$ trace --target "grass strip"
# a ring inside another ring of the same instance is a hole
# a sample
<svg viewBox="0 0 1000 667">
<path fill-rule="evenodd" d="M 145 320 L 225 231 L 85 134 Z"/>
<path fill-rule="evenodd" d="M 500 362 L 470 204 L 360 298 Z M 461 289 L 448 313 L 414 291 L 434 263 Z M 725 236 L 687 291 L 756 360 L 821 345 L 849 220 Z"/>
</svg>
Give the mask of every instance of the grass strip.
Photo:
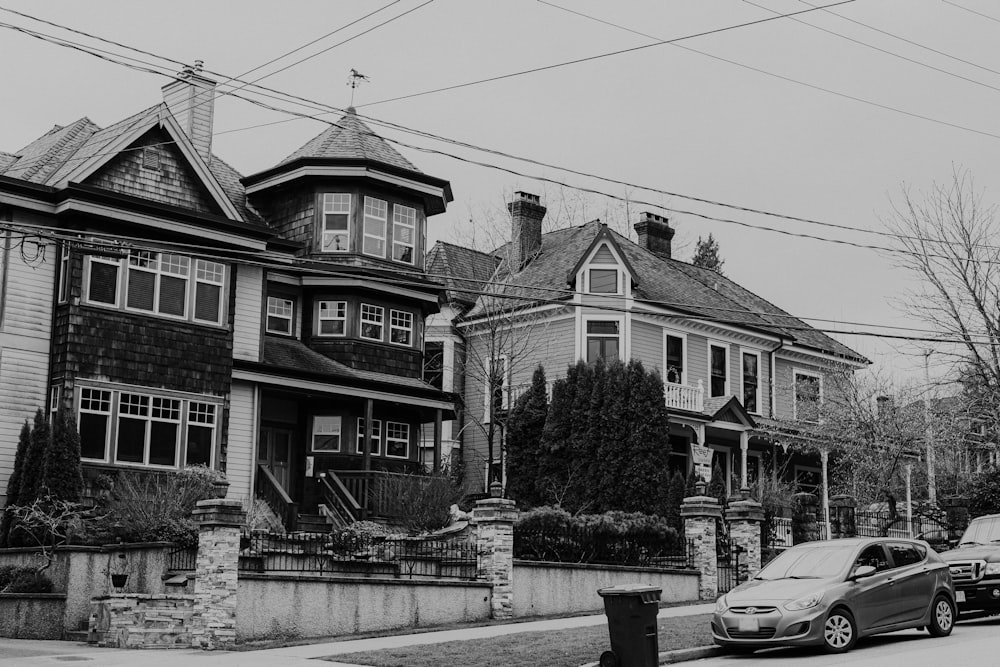
<svg viewBox="0 0 1000 667">
<path fill-rule="evenodd" d="M 578 667 L 582 664 L 597 660 L 602 652 L 610 648 L 607 625 L 594 626 L 550 631 L 517 633 L 493 638 L 451 642 L 335 655 L 323 659 L 330 661 L 376 667 L 439 667 L 443 665 L 473 665 L 480 667 Z M 711 645 L 710 614 L 661 619 L 658 622 L 658 639 L 660 651 Z"/>
</svg>

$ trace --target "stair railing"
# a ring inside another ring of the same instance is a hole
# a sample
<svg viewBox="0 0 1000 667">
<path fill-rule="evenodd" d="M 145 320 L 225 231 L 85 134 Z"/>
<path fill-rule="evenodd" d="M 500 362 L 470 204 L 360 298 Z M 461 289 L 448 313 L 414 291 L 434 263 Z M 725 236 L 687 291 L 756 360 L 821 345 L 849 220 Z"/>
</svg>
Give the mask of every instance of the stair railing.
<svg viewBox="0 0 1000 667">
<path fill-rule="evenodd" d="M 267 466 L 259 463 L 255 486 L 255 494 L 266 502 L 282 521 L 286 529 L 290 531 L 296 530 L 298 517 L 298 503 L 293 501 Z"/>
<path fill-rule="evenodd" d="M 362 507 L 355 497 L 347 488 L 337 474 L 331 470 L 319 474 L 319 480 L 325 503 L 328 510 L 344 526 L 348 525 L 361 518 Z"/>
</svg>

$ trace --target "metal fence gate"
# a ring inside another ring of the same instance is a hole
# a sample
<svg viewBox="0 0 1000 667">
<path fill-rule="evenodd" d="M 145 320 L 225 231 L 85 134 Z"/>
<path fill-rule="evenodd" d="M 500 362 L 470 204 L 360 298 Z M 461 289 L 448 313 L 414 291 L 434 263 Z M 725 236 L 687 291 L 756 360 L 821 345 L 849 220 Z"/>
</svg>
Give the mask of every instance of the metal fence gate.
<svg viewBox="0 0 1000 667">
<path fill-rule="evenodd" d="M 737 544 L 725 544 L 717 553 L 717 560 L 718 592 L 721 595 L 730 591 L 746 579 L 746 570 L 745 552 L 743 548 Z"/>
</svg>

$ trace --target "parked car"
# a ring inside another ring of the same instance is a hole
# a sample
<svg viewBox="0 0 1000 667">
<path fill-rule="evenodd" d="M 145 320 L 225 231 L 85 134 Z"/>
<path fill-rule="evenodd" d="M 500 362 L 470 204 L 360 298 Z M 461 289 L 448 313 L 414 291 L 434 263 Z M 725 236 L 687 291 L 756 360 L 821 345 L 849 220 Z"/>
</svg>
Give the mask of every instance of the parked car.
<svg viewBox="0 0 1000 667">
<path fill-rule="evenodd" d="M 972 618 L 1000 614 L 1000 513 L 974 518 L 959 540 L 957 548 L 941 555 L 949 565 L 956 590 L 956 600 L 959 613 L 965 618 Z"/>
<path fill-rule="evenodd" d="M 956 618 L 954 589 L 948 564 L 923 541 L 883 537 L 811 542 L 787 549 L 764 568 L 752 579 L 718 598 L 711 624 L 715 644 L 744 652 L 766 647 L 816 645 L 832 652 L 848 652 L 860 637 L 909 628 L 927 628 L 933 637 L 950 635 Z"/>
<path fill-rule="evenodd" d="M 916 539 L 927 542 L 936 552 L 941 553 L 954 548 L 960 540 L 961 534 L 956 531 L 950 530 L 942 527 L 937 529 L 925 531 L 916 536 Z"/>
</svg>

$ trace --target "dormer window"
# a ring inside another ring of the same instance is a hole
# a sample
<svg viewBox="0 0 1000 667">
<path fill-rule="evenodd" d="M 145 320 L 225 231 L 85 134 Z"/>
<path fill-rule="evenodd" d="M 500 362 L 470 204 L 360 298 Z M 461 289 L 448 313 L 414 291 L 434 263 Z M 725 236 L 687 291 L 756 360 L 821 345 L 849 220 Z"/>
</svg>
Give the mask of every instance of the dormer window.
<svg viewBox="0 0 1000 667">
<path fill-rule="evenodd" d="M 597 248 L 589 261 L 589 265 L 585 272 L 584 278 L 586 282 L 585 293 L 604 295 L 621 295 L 625 293 L 625 279 L 626 273 L 608 243 L 602 243 Z"/>
<path fill-rule="evenodd" d="M 322 246 L 323 252 L 345 252 L 349 250 L 350 229 L 351 195 L 347 193 L 325 193 L 323 197 Z"/>
<path fill-rule="evenodd" d="M 414 258 L 416 219 L 416 210 L 411 207 L 396 204 L 393 208 L 393 259 L 404 263 L 413 264 Z"/>
<path fill-rule="evenodd" d="M 595 269 L 589 269 L 589 292 L 596 294 L 620 294 L 619 284 L 619 271 L 616 269 Z"/>
<path fill-rule="evenodd" d="M 267 300 L 267 311 L 266 332 L 287 335 L 292 335 L 292 322 L 294 303 L 292 300 L 278 297 L 273 297 L 269 296 Z"/>
<path fill-rule="evenodd" d="M 365 196 L 364 201 L 363 242 L 362 248 L 364 254 L 384 258 L 386 254 L 387 208 L 387 201 Z"/>
</svg>

